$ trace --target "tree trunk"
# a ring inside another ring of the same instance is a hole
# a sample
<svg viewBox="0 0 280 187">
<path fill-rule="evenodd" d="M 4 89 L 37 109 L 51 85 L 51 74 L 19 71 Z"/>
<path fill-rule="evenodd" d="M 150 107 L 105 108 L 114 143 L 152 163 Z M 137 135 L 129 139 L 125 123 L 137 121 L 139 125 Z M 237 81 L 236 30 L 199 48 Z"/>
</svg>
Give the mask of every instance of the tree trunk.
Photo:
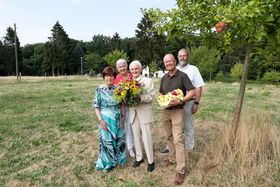
<svg viewBox="0 0 280 187">
<path fill-rule="evenodd" d="M 54 62 L 52 62 L 52 76 L 54 77 L 55 76 L 54 69 Z"/>
<path fill-rule="evenodd" d="M 243 68 L 243 73 L 242 78 L 240 83 L 240 87 L 237 100 L 236 106 L 233 118 L 231 125 L 231 132 L 229 142 L 232 149 L 234 148 L 234 145 L 236 137 L 236 133 L 238 128 L 240 117 L 242 107 L 245 91 L 247 78 L 249 65 L 249 56 L 251 52 L 251 46 L 250 44 L 246 46 L 246 53 Z"/>
</svg>

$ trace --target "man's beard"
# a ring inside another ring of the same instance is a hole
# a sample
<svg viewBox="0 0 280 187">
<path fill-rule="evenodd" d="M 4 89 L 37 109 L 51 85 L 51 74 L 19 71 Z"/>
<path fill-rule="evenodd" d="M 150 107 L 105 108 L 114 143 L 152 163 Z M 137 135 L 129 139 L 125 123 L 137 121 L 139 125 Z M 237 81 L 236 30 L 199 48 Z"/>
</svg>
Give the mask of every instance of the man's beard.
<svg viewBox="0 0 280 187">
<path fill-rule="evenodd" d="M 185 61 L 179 61 L 180 66 L 183 67 L 187 65 L 187 62 Z"/>
</svg>

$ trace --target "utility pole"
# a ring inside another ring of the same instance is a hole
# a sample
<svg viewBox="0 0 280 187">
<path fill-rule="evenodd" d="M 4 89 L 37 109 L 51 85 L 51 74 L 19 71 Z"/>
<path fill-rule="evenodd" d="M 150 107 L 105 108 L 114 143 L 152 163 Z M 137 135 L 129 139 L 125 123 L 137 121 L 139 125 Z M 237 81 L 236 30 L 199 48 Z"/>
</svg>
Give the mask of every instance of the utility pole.
<svg viewBox="0 0 280 187">
<path fill-rule="evenodd" d="M 81 61 L 81 75 L 83 75 L 83 57 L 80 57 Z"/>
<path fill-rule="evenodd" d="M 19 76 L 18 71 L 18 62 L 17 47 L 17 39 L 16 28 L 16 24 L 14 24 L 14 33 L 15 47 L 15 54 L 16 68 L 16 76 L 18 81 L 19 77 L 18 74 Z"/>
</svg>

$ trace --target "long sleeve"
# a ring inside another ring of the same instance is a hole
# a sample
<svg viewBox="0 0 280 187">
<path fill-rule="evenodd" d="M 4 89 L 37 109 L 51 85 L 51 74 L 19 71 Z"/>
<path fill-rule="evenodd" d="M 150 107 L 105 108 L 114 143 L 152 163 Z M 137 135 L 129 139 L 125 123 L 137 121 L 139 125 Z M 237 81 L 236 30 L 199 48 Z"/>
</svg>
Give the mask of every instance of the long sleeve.
<svg viewBox="0 0 280 187">
<path fill-rule="evenodd" d="M 143 81 L 145 89 L 144 93 L 140 95 L 141 101 L 143 103 L 148 103 L 152 102 L 155 92 L 154 89 L 154 85 L 152 79 L 148 78 L 144 78 L 146 79 Z"/>
</svg>

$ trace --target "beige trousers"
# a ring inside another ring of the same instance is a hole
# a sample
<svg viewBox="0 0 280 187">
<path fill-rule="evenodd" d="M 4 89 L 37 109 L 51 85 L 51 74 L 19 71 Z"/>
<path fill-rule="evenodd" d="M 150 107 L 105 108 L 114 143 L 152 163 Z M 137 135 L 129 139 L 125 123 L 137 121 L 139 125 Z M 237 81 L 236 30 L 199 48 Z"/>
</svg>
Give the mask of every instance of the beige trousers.
<svg viewBox="0 0 280 187">
<path fill-rule="evenodd" d="M 142 139 L 144 146 L 148 162 L 148 163 L 152 164 L 154 162 L 153 151 L 152 139 L 150 127 L 150 123 L 144 124 L 140 124 L 140 120 L 137 114 L 136 115 L 132 124 L 132 128 L 134 137 L 134 143 L 136 155 L 136 161 L 139 161 L 143 159 L 143 156 L 141 142 L 141 133 L 142 135 Z"/>
<path fill-rule="evenodd" d="M 185 146 L 183 136 L 183 109 L 173 109 L 169 110 L 165 109 L 162 112 L 162 120 L 164 129 L 165 137 L 166 138 L 169 151 L 169 161 L 174 163 L 176 162 L 177 163 L 176 167 L 176 171 L 180 173 L 185 173 Z"/>
</svg>

